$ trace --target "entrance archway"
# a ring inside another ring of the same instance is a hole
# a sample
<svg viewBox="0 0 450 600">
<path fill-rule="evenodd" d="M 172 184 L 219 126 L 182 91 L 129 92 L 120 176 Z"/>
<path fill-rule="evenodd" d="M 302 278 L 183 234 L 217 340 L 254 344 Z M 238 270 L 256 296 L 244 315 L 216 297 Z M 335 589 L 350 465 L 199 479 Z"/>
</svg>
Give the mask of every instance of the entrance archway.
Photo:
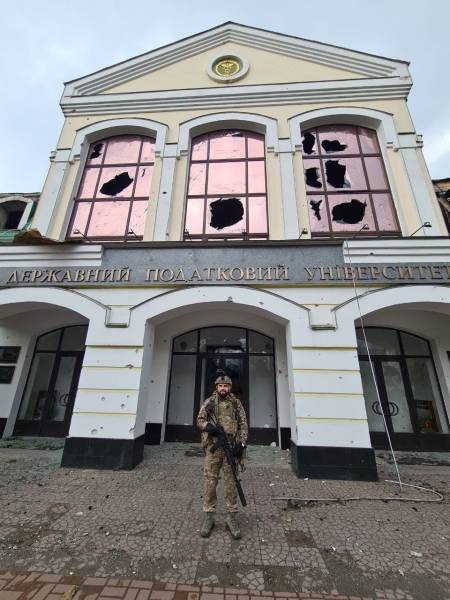
<svg viewBox="0 0 450 600">
<path fill-rule="evenodd" d="M 213 392 L 215 378 L 222 373 L 228 375 L 233 380 L 233 392 L 243 403 L 249 422 L 249 443 L 268 443 L 278 441 L 278 424 L 275 373 L 275 355 L 274 340 L 270 337 L 249 329 L 229 326 L 210 326 L 185 333 L 173 339 L 167 416 L 165 434 L 165 441 L 197 441 L 201 438 L 195 422 L 201 402 Z"/>
</svg>

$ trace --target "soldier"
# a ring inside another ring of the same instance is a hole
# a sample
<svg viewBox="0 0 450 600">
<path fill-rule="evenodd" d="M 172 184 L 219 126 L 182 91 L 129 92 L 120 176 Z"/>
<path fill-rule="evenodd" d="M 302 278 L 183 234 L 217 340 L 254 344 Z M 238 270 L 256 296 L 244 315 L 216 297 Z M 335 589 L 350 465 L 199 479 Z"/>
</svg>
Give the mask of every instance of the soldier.
<svg viewBox="0 0 450 600">
<path fill-rule="evenodd" d="M 232 473 L 221 448 L 211 452 L 211 448 L 218 438 L 213 435 L 218 433 L 217 425 L 222 426 L 234 448 L 234 453 L 237 460 L 242 460 L 248 434 L 247 420 L 241 401 L 231 393 L 232 385 L 231 379 L 227 376 L 222 375 L 215 380 L 215 391 L 202 405 L 197 418 L 197 426 L 202 430 L 202 445 L 206 452 L 204 464 L 204 478 L 203 509 L 205 517 L 200 533 L 202 537 L 209 537 L 214 525 L 214 516 L 217 500 L 216 491 L 220 470 L 223 466 L 225 490 L 225 500 L 228 514 L 226 521 L 226 525 L 233 539 L 240 539 L 241 533 L 236 519 L 237 507 L 237 493 Z"/>
</svg>

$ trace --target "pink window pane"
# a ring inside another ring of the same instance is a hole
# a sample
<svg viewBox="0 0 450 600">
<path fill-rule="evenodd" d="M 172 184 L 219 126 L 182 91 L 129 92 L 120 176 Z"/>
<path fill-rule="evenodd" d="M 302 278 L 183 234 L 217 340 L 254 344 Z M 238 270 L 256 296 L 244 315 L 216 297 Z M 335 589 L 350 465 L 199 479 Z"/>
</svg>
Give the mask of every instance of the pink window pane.
<svg viewBox="0 0 450 600">
<path fill-rule="evenodd" d="M 265 197 L 252 197 L 248 199 L 249 223 L 249 233 L 267 233 L 268 228 L 267 225 L 267 205 Z"/>
<path fill-rule="evenodd" d="M 210 135 L 210 150 L 209 159 L 214 160 L 238 158 L 243 158 L 246 156 L 245 141 L 245 133 L 238 131 L 229 131 L 225 132 L 219 132 Z"/>
<path fill-rule="evenodd" d="M 365 157 L 364 159 L 368 176 L 370 187 L 371 189 L 384 190 L 388 188 L 388 186 L 381 159 L 377 157 Z"/>
<path fill-rule="evenodd" d="M 153 169 L 153 165 L 143 165 L 138 168 L 137 173 L 136 185 L 134 195 L 134 197 L 148 197 L 149 195 Z"/>
<path fill-rule="evenodd" d="M 226 162 L 222 163 L 209 163 L 208 186 L 208 194 L 240 194 L 246 192 L 245 162 Z"/>
<path fill-rule="evenodd" d="M 379 149 L 376 131 L 365 128 L 360 128 L 358 129 L 362 152 L 365 153 L 379 153 Z"/>
<path fill-rule="evenodd" d="M 355 127 L 345 126 L 325 126 L 318 129 L 320 151 L 323 155 L 334 154 L 358 154 L 360 153 L 358 145 Z"/>
<path fill-rule="evenodd" d="M 307 196 L 307 202 L 309 214 L 310 228 L 313 233 L 319 233 L 329 232 L 330 230 L 329 222 L 327 213 L 325 196 L 316 195 Z"/>
<path fill-rule="evenodd" d="M 85 231 L 88 219 L 91 206 L 91 202 L 82 202 L 80 203 L 76 203 L 74 209 L 74 217 L 72 225 L 69 233 L 70 237 L 80 237 L 85 234 Z"/>
<path fill-rule="evenodd" d="M 207 156 L 208 134 L 196 137 L 192 142 L 191 153 L 191 160 L 206 160 Z"/>
<path fill-rule="evenodd" d="M 119 197 L 132 197 L 134 180 L 136 175 L 136 167 L 107 167 L 102 169 L 102 170 L 96 196 L 101 198 L 118 196 Z"/>
<path fill-rule="evenodd" d="M 109 139 L 105 157 L 105 164 L 122 164 L 137 163 L 138 161 L 141 144 L 141 138 L 136 136 L 122 136 Z"/>
<path fill-rule="evenodd" d="M 148 201 L 134 201 L 133 204 L 130 219 L 128 230 L 128 233 L 133 234 L 131 232 L 138 236 L 143 236 L 144 232 L 144 228 L 148 207 Z"/>
<path fill-rule="evenodd" d="M 100 170 L 97 168 L 86 168 L 81 183 L 78 198 L 94 198 L 95 188 Z"/>
<path fill-rule="evenodd" d="M 121 237 L 125 235 L 125 229 L 128 217 L 130 201 L 107 201 L 105 202 L 96 202 L 91 216 L 91 220 L 89 225 L 88 232 L 88 237 Z"/>
<path fill-rule="evenodd" d="M 248 193 L 265 193 L 266 189 L 265 172 L 265 161 L 248 161 Z"/>
<path fill-rule="evenodd" d="M 305 176 L 305 180 L 306 186 L 308 190 L 323 190 L 323 184 L 321 171 L 320 164 L 320 160 L 316 159 L 308 159 L 304 158 L 303 163 Z"/>
<path fill-rule="evenodd" d="M 362 162 L 360 158 L 331 158 L 323 159 L 323 163 L 326 177 L 327 190 L 331 191 L 338 189 L 346 190 L 344 189 L 367 190 L 367 185 L 364 174 Z"/>
<path fill-rule="evenodd" d="M 204 209 L 205 203 L 204 198 L 188 198 L 187 202 L 186 215 L 185 228 L 191 235 L 203 233 L 203 225 Z"/>
<path fill-rule="evenodd" d="M 140 160 L 140 162 L 154 162 L 155 156 L 155 140 L 146 138 L 143 142 L 142 150 Z"/>
<path fill-rule="evenodd" d="M 204 195 L 205 193 L 206 172 L 207 164 L 205 163 L 192 163 L 190 169 L 189 181 L 188 188 L 188 195 Z"/>
<path fill-rule="evenodd" d="M 382 231 L 397 231 L 398 228 L 395 211 L 390 194 L 373 194 L 372 197 L 379 228 Z"/>
<path fill-rule="evenodd" d="M 100 141 L 92 144 L 89 149 L 88 157 L 87 161 L 89 165 L 94 165 L 102 163 L 103 158 L 106 148 L 106 141 Z"/>
<path fill-rule="evenodd" d="M 248 158 L 264 158 L 265 154 L 264 137 L 259 135 L 250 133 L 251 134 L 247 134 L 248 154 Z"/>
<path fill-rule="evenodd" d="M 366 223 L 369 227 L 369 231 L 375 231 L 375 224 L 368 194 L 334 194 L 328 196 L 329 207 L 331 216 L 332 228 L 333 232 L 358 232 Z"/>
<path fill-rule="evenodd" d="M 246 213 L 245 198 L 238 198 L 235 197 L 231 198 L 207 199 L 206 226 L 205 230 L 207 234 L 242 234 L 246 229 Z"/>
</svg>

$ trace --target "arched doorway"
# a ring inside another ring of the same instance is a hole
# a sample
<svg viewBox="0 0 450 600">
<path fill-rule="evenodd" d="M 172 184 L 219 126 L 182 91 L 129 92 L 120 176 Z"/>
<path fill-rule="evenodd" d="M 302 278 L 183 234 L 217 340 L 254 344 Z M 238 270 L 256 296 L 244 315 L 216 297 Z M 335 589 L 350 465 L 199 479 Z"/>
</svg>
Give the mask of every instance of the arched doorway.
<svg viewBox="0 0 450 600">
<path fill-rule="evenodd" d="M 273 339 L 250 329 L 227 326 L 213 326 L 194 330 L 174 338 L 172 346 L 172 355 L 168 405 L 165 432 L 165 441 L 198 441 L 200 437 L 195 422 L 201 402 L 213 392 L 215 378 L 221 373 L 228 375 L 233 380 L 233 393 L 241 399 L 247 414 L 250 429 L 249 443 L 269 443 L 278 441 L 278 425 L 275 374 L 275 352 Z"/>
<path fill-rule="evenodd" d="M 371 359 L 382 406 L 390 436 L 396 449 L 417 449 L 429 450 L 443 448 L 448 444 L 448 436 L 439 435 L 445 431 L 445 425 L 442 421 L 445 416 L 444 405 L 429 342 L 422 337 L 393 328 L 370 326 L 365 329 Z M 357 327 L 358 354 L 371 439 L 375 448 L 388 448 L 383 417 L 379 404 L 368 353 L 362 330 Z"/>
<path fill-rule="evenodd" d="M 38 337 L 14 430 L 14 435 L 28 435 L 65 437 L 68 432 L 84 354 L 87 329 L 87 325 L 73 325 L 50 331 Z"/>
</svg>

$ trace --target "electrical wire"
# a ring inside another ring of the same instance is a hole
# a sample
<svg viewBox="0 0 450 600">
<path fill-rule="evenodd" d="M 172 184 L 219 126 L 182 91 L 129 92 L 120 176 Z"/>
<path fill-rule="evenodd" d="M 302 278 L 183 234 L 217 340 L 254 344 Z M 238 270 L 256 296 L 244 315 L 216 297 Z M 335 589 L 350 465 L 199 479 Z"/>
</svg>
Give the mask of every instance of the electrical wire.
<svg viewBox="0 0 450 600">
<path fill-rule="evenodd" d="M 340 503 L 348 501 L 360 501 L 367 500 L 371 501 L 375 500 L 382 501 L 435 502 L 439 502 L 443 501 L 444 496 L 439 492 L 431 488 L 421 486 L 414 484 L 409 484 L 402 481 L 399 468 L 388 427 L 385 413 L 382 404 L 371 353 L 369 347 L 359 299 L 360 297 L 357 290 L 353 266 L 351 259 L 348 242 L 349 240 L 345 239 L 344 244 L 351 271 L 354 294 L 359 314 L 359 319 L 375 388 L 378 403 L 382 416 L 390 450 L 396 470 L 397 480 L 383 480 L 387 483 L 392 483 L 400 486 L 400 494 L 403 487 L 408 487 L 423 491 L 437 496 L 437 498 L 411 498 L 399 496 L 385 497 L 369 497 L 360 496 L 333 498 L 275 497 L 271 500 L 280 501 L 287 501 L 289 505 L 295 502 L 302 502 L 306 503 L 315 502 L 336 502 Z"/>
</svg>

